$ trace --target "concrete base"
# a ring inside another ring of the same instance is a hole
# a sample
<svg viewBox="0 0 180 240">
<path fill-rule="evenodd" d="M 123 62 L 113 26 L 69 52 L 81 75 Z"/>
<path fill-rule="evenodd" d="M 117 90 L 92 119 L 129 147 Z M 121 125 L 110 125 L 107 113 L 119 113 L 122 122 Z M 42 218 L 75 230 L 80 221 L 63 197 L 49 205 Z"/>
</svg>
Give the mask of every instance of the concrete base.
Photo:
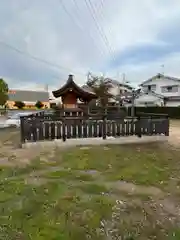
<svg viewBox="0 0 180 240">
<path fill-rule="evenodd" d="M 159 136 L 144 136 L 140 138 L 136 137 L 138 136 L 119 137 L 117 138 L 109 137 L 105 140 L 104 140 L 101 138 L 82 138 L 72 139 L 68 139 L 64 142 L 61 140 L 46 141 L 26 143 L 22 145 L 23 148 L 38 147 L 44 148 L 49 147 L 63 147 L 61 148 L 74 146 L 91 145 L 98 145 L 117 144 L 125 144 L 140 143 L 161 142 L 168 141 L 168 136 L 161 135 Z"/>
</svg>

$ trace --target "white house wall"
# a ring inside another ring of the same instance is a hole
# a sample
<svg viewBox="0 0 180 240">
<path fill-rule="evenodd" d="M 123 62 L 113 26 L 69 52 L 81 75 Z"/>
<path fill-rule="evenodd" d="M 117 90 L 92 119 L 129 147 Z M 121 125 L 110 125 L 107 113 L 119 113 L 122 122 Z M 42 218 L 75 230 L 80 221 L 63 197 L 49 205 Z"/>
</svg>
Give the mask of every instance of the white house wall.
<svg viewBox="0 0 180 240">
<path fill-rule="evenodd" d="M 180 101 L 168 101 L 166 104 L 167 107 L 176 107 L 180 106 Z"/>
<path fill-rule="evenodd" d="M 145 95 L 147 94 L 140 96 L 138 97 L 140 98 L 135 99 L 135 102 L 134 102 L 136 106 L 143 106 L 147 105 L 144 103 L 151 103 L 151 101 L 154 105 L 158 105 L 161 106 L 163 102 L 163 100 L 155 96 L 151 95 Z"/>
<path fill-rule="evenodd" d="M 154 85 L 154 84 L 156 85 L 156 89 L 153 89 L 154 92 L 158 94 L 160 94 L 166 97 L 175 96 L 180 96 L 180 81 L 177 81 L 165 78 L 166 77 L 161 77 L 163 78 L 158 79 L 160 78 L 153 79 L 153 80 L 148 82 L 144 84 L 143 85 L 142 89 L 145 91 L 149 90 L 148 89 L 149 84 L 150 85 Z M 169 86 L 173 86 L 174 85 L 178 85 L 178 91 L 176 92 L 163 92 L 161 87 Z"/>
<path fill-rule="evenodd" d="M 119 94 L 119 87 L 118 86 L 114 86 L 110 89 L 110 93 L 115 96 Z"/>
</svg>

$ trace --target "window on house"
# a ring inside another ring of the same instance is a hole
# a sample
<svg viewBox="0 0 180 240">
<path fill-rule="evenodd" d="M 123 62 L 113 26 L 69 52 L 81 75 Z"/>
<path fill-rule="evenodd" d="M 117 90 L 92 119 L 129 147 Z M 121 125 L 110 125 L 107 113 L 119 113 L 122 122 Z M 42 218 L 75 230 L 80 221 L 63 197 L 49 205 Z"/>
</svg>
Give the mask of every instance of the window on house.
<svg viewBox="0 0 180 240">
<path fill-rule="evenodd" d="M 66 116 L 70 116 L 70 112 L 66 112 L 65 114 Z"/>
<path fill-rule="evenodd" d="M 155 102 L 151 101 L 147 102 L 145 102 L 145 105 L 148 106 L 154 106 L 155 104 Z"/>
<path fill-rule="evenodd" d="M 155 91 L 156 89 L 156 85 L 152 85 L 151 87 L 151 91 Z"/>
<path fill-rule="evenodd" d="M 167 89 L 168 92 L 171 92 L 173 88 L 172 86 L 168 86 Z"/>
<path fill-rule="evenodd" d="M 155 104 L 155 102 L 153 101 L 143 102 L 145 101 L 140 101 L 139 104 L 147 106 L 154 106 Z"/>
<path fill-rule="evenodd" d="M 168 92 L 173 93 L 178 92 L 178 86 L 164 86 L 161 88 L 161 92 L 164 93 L 170 93 Z"/>
<path fill-rule="evenodd" d="M 147 87 L 148 91 L 155 91 L 156 89 L 156 85 L 152 84 L 154 85 L 148 85 Z"/>
</svg>

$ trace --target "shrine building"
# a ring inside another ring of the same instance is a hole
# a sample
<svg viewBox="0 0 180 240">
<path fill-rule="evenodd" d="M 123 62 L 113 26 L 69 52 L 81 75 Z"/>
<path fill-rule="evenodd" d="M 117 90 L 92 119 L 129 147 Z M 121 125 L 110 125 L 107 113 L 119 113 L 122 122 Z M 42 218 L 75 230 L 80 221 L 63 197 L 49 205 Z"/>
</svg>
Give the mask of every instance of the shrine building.
<svg viewBox="0 0 180 240">
<path fill-rule="evenodd" d="M 73 75 L 69 75 L 69 77 L 66 83 L 59 89 L 52 92 L 54 97 L 56 98 L 60 98 L 61 97 L 62 104 L 64 112 L 66 112 L 66 116 L 68 112 L 82 112 L 82 108 L 81 110 L 78 106 L 78 100 L 79 100 L 86 105 L 93 99 L 96 99 L 97 97 L 95 93 L 89 92 L 80 87 L 75 83 L 73 79 Z"/>
</svg>

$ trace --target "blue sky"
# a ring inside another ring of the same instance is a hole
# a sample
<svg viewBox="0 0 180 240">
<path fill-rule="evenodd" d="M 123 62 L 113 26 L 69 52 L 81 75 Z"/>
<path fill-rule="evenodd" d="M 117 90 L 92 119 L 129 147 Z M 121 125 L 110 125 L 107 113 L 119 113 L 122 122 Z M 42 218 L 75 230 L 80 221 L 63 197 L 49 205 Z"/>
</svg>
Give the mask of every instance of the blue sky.
<svg viewBox="0 0 180 240">
<path fill-rule="evenodd" d="M 142 43 L 138 45 L 133 46 L 129 46 L 129 48 L 116 53 L 115 57 L 115 61 L 113 58 L 110 62 L 106 67 L 112 68 L 116 68 L 115 69 L 119 66 L 129 64 L 140 65 L 143 63 L 150 63 L 154 61 L 158 61 L 160 59 L 165 58 L 172 54 L 175 54 L 180 53 L 180 16 L 179 18 L 179 22 L 175 22 L 171 24 L 166 26 L 162 29 L 161 29 L 157 35 L 157 42 Z M 162 63 L 163 65 L 163 60 Z"/>
<path fill-rule="evenodd" d="M 86 80 L 86 76 L 88 71 L 99 74 L 103 73 L 107 76 L 121 80 L 124 72 L 128 81 L 135 85 L 157 73 L 163 71 L 168 75 L 180 77 L 180 1 L 174 0 L 91 0 L 92 5 L 87 5 L 85 0 L 7 0 L 0 3 L 0 76 L 4 77 L 8 82 L 10 87 L 37 89 L 49 84 L 50 89 L 56 89 L 64 83 L 70 73 L 75 74 L 75 79 L 78 84 L 83 84 Z M 56 66 L 45 64 L 39 61 L 32 60 L 27 54 L 23 55 L 7 47 L 2 42 L 9 44 L 24 52 L 55 64 Z M 161 69 L 161 65 L 164 65 L 164 70 Z"/>
</svg>

